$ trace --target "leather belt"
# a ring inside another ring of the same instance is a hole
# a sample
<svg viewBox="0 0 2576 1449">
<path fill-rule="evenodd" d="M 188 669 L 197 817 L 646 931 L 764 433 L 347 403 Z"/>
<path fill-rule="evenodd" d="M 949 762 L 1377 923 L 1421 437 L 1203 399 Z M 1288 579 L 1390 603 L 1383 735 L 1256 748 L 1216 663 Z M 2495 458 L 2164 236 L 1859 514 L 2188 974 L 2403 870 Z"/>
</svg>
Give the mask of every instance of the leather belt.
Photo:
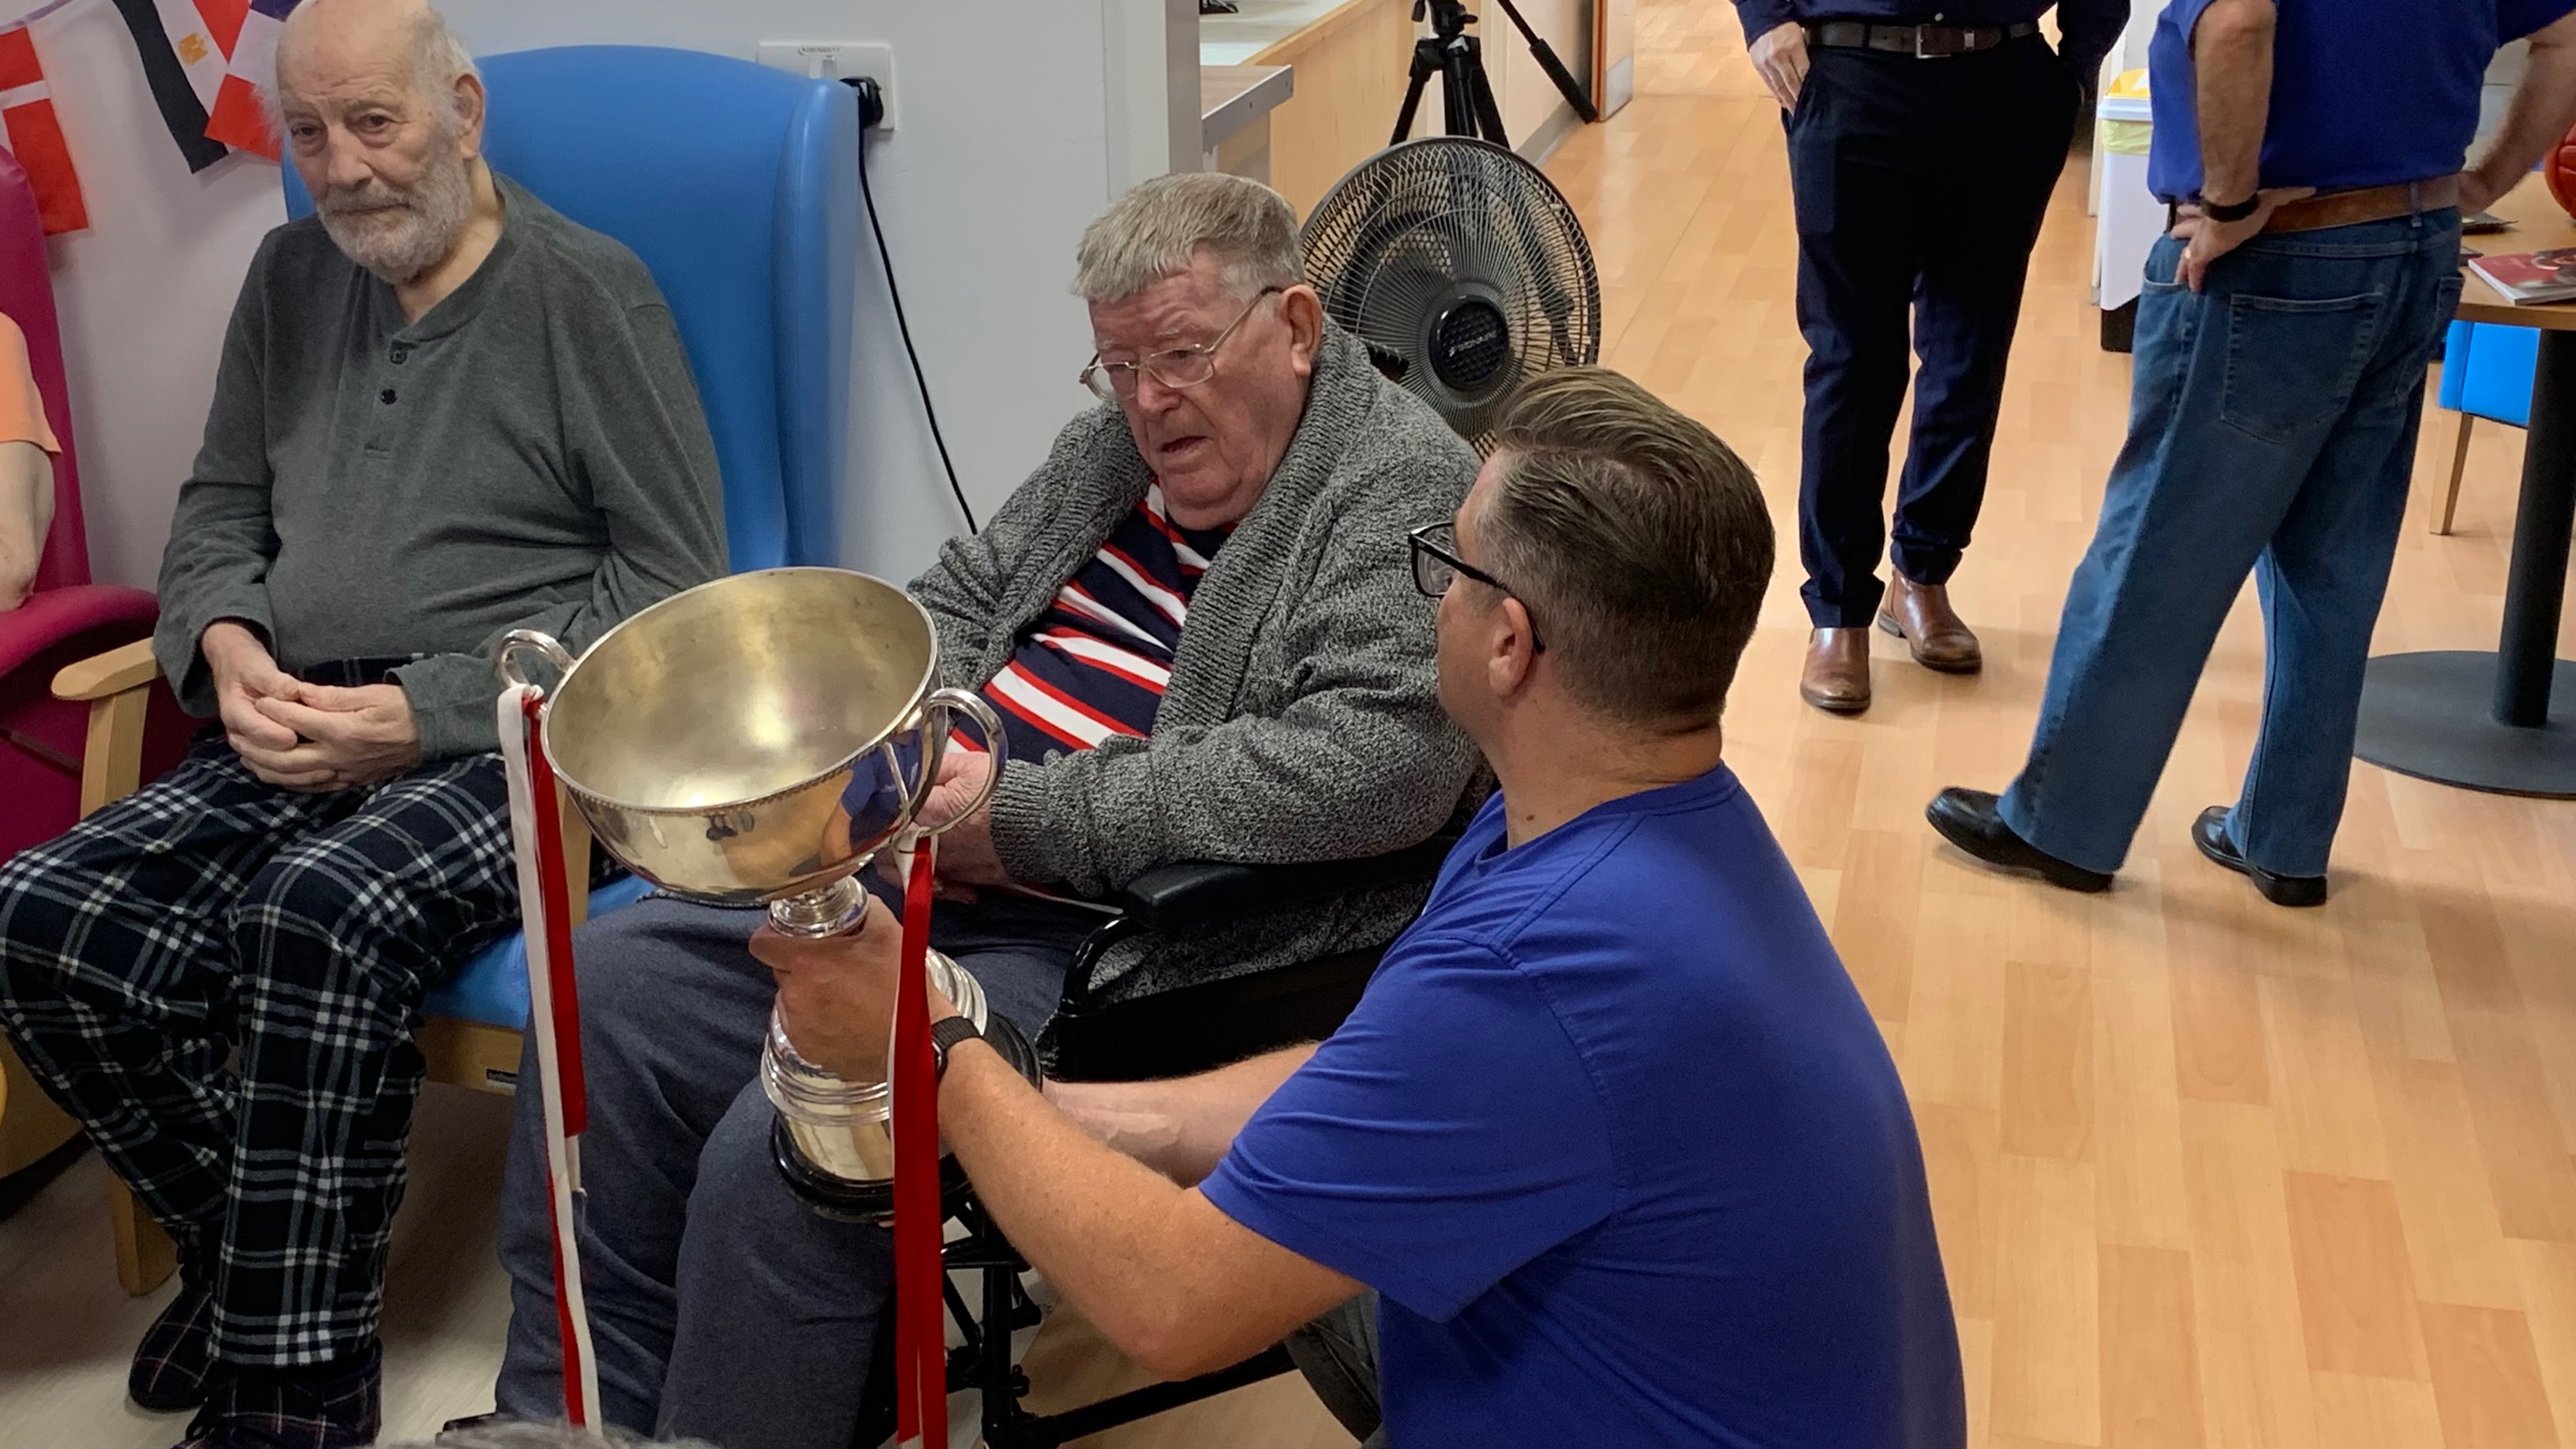
<svg viewBox="0 0 2576 1449">
<path fill-rule="evenodd" d="M 1838 48 L 1855 48 L 1909 55 L 1919 59 L 1945 58 L 1996 49 L 2007 42 L 2039 33 L 2037 24 L 2026 22 L 2007 26 L 1887 25 L 1853 21 L 1810 22 L 1805 28 L 1810 44 Z"/>
<path fill-rule="evenodd" d="M 2277 207 L 2266 221 L 2265 232 L 2301 232 L 2392 219 L 2457 206 L 2459 196 L 2458 177 L 2453 175 L 2409 183 L 2402 183 L 2321 194 Z"/>
</svg>

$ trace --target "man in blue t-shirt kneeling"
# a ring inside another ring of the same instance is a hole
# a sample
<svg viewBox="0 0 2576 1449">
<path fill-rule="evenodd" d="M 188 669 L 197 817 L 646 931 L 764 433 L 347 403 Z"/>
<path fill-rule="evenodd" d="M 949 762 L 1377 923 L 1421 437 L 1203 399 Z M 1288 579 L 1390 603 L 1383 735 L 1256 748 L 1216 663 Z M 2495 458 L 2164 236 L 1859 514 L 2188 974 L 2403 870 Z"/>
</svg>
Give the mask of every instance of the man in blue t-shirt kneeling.
<svg viewBox="0 0 2576 1449">
<path fill-rule="evenodd" d="M 1395 1445 L 1958 1446 L 1965 1436 L 1961 1367 L 1915 1129 L 1889 1054 L 1761 814 L 1721 758 L 1720 714 L 1773 564 L 1773 531 L 1750 471 L 1717 437 L 1616 374 L 1584 368 L 1542 376 L 1526 388 L 1455 522 L 1415 532 L 1415 582 L 1438 600 L 1440 702 L 1484 752 L 1501 785 L 1450 857 L 1423 914 L 1389 949 L 1361 1004 L 1331 1039 L 1180 1081 L 1031 1089 L 989 1048 L 963 1037 L 942 1057 L 941 1121 L 957 1157 L 1008 1236 L 1091 1321 L 1151 1370 L 1177 1378 L 1232 1364 L 1289 1335 L 1310 1377 L 1357 1434 L 1377 1428 Z M 883 1075 L 898 931 L 888 926 L 825 942 L 756 937 L 798 1051 L 853 1078 Z"/>
</svg>

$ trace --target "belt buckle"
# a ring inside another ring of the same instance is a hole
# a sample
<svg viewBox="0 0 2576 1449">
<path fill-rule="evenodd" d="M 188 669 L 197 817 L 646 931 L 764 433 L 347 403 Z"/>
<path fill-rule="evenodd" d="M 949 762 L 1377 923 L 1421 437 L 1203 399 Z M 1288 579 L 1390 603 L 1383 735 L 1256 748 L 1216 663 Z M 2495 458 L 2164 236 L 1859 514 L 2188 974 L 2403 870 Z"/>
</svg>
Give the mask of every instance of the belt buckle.
<svg viewBox="0 0 2576 1449">
<path fill-rule="evenodd" d="M 1914 57 L 1918 59 L 1949 58 L 1963 52 L 1964 45 L 1955 45 L 1947 49 L 1927 45 L 1927 36 L 1937 30 L 1948 30 L 1948 28 L 1925 25 L 1918 25 L 1915 29 Z M 1964 31 L 1950 31 L 1963 42 L 1965 38 Z"/>
</svg>

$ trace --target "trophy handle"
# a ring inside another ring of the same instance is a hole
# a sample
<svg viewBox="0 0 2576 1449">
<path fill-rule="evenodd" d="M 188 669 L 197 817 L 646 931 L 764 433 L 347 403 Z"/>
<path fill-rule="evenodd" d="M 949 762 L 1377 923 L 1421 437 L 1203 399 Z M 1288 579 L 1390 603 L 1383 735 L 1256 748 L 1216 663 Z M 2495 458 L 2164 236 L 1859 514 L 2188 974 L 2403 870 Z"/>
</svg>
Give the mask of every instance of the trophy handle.
<svg viewBox="0 0 2576 1449">
<path fill-rule="evenodd" d="M 965 715 L 981 727 L 993 765 L 978 796 L 948 823 L 920 831 L 924 836 L 935 836 L 989 803 L 1008 758 L 1006 733 L 997 714 L 985 700 L 973 692 L 952 687 L 936 690 L 925 699 L 924 714 L 941 711 Z M 919 783 L 912 796 L 905 816 L 915 820 L 931 789 L 948 744 L 950 728 L 945 725 L 929 732 L 931 743 L 925 754 Z"/>
<path fill-rule="evenodd" d="M 541 631 L 515 628 L 505 635 L 495 660 L 495 670 L 504 685 L 515 688 L 535 683 L 521 668 L 521 655 L 536 652 L 555 667 L 558 682 L 573 669 L 576 661 L 556 638 Z"/>
</svg>

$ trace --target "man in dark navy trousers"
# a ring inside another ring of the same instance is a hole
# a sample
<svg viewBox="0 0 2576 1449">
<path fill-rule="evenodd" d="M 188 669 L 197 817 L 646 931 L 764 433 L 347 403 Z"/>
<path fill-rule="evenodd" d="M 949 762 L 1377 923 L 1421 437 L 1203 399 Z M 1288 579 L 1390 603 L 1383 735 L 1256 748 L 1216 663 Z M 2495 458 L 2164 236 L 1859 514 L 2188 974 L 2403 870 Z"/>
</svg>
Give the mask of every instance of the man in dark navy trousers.
<svg viewBox="0 0 2576 1449">
<path fill-rule="evenodd" d="M 1815 629 L 1801 682 L 1802 697 L 1822 710 L 1856 714 L 1870 704 L 1869 622 L 1905 639 L 1916 662 L 1949 673 L 1980 669 L 1980 646 L 1945 596 L 1978 514 L 2030 249 L 2070 142 L 2080 91 L 2125 26 L 2129 0 L 2058 0 L 2063 52 L 2053 52 L 2036 24 L 2053 0 L 1736 0 L 1755 67 L 1784 111 L 1800 254 L 1796 312 L 1807 344 L 1800 521 L 1805 600 Z M 1889 584 L 1877 579 L 1890 439 L 1906 392 L 1909 324 L 1919 365 L 1910 445 L 1896 508 Z"/>
<path fill-rule="evenodd" d="M 2142 821 L 2218 632 L 2251 572 L 2265 619 L 2262 719 L 2237 801 L 2203 808 L 2189 831 L 2197 849 L 2283 907 L 2324 904 L 2330 847 L 2344 809 L 2366 659 L 2394 557 L 2413 467 L 2427 370 L 2460 295 L 2460 220 L 2512 189 L 2576 122 L 2576 0 L 2168 0 L 2149 53 L 2155 125 L 2147 180 L 2175 217 L 2146 262 L 2137 323 L 2130 433 L 2107 482 L 2095 537 L 2070 582 L 2027 762 L 2005 793 L 1947 788 L 1927 807 L 1932 826 L 1970 856 L 2077 891 L 2107 890 Z M 2528 38 L 2526 71 L 2494 133 L 2471 159 L 2485 71 L 2501 44 Z"/>
</svg>

